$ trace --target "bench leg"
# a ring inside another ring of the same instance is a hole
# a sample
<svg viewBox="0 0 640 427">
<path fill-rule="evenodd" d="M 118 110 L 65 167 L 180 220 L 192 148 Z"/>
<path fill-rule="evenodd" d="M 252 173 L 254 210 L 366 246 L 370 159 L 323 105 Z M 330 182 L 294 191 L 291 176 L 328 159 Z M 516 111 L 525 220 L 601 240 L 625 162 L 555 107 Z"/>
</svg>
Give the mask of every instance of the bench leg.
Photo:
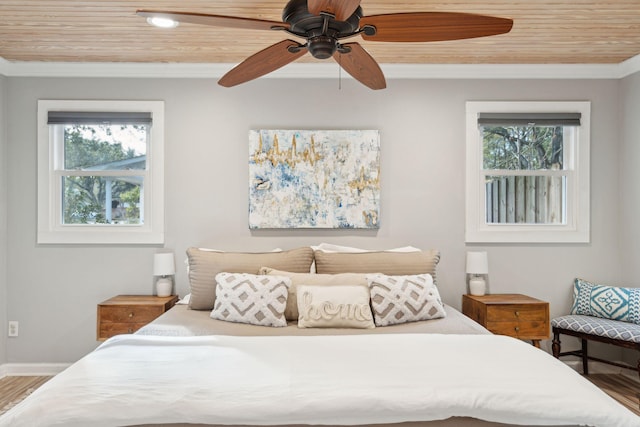
<svg viewBox="0 0 640 427">
<path fill-rule="evenodd" d="M 585 376 L 589 375 L 588 368 L 588 364 L 587 345 L 587 341 L 586 339 L 582 339 L 582 354 L 581 352 L 582 357 L 583 369 L 583 373 Z"/>
<path fill-rule="evenodd" d="M 559 358 L 561 349 L 560 334 L 560 333 L 554 331 L 552 343 L 552 349 L 553 355 L 555 358 Z M 639 367 L 640 365 L 640 359 L 639 361 Z"/>
</svg>

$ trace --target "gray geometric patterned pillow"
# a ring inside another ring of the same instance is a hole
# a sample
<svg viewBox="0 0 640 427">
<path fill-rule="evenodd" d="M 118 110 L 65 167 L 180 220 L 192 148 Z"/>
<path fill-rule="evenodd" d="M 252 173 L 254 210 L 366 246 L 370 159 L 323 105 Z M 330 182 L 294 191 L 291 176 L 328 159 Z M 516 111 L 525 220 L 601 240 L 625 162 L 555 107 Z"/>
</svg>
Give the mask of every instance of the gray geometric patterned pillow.
<svg viewBox="0 0 640 427">
<path fill-rule="evenodd" d="M 291 282 L 289 277 L 256 275 L 243 273 L 228 273 L 224 272 L 216 275 L 216 300 L 210 317 L 215 319 L 239 323 L 245 323 L 262 326 L 283 327 L 287 325 L 284 313 L 287 302 L 288 292 Z"/>
<path fill-rule="evenodd" d="M 389 276 L 381 274 L 368 274 L 367 279 L 370 287 L 372 307 L 376 326 L 383 326 L 445 317 L 446 313 L 438 291 L 430 274 L 398 276 Z"/>
</svg>

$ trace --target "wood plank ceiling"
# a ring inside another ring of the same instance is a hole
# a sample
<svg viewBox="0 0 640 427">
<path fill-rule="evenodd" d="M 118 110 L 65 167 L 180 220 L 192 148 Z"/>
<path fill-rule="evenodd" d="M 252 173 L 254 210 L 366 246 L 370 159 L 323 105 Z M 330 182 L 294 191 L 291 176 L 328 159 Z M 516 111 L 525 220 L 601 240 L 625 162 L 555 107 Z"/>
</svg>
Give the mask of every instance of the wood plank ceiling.
<svg viewBox="0 0 640 427">
<path fill-rule="evenodd" d="M 272 44 L 289 37 L 286 33 L 265 31 L 246 31 L 187 24 L 168 30 L 152 27 L 134 13 L 142 8 L 229 15 L 280 21 L 285 0 L 236 0 L 222 1 L 200 0 L 142 0 L 90 1 L 60 0 L 0 0 L 0 57 L 10 61 L 139 62 L 210 63 L 235 63 Z M 381 63 L 432 63 L 451 64 L 492 63 L 496 64 L 549 63 L 567 64 L 576 63 L 619 63 L 640 53 L 640 0 L 439 0 L 388 1 L 378 0 L 362 0 L 361 5 L 365 15 L 401 12 L 428 11 L 449 11 L 485 14 L 513 18 L 514 26 L 510 34 L 479 39 L 431 43 L 393 43 L 365 42 L 355 37 Z M 299 61 L 310 62 L 317 61 L 307 54 Z"/>
</svg>

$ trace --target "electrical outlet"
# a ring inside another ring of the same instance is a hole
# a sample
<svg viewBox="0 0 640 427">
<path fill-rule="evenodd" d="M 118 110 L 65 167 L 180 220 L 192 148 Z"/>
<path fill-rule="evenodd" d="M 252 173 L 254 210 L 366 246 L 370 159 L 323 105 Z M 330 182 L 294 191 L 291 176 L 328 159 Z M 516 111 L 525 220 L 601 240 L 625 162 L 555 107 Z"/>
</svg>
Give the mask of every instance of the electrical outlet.
<svg viewBox="0 0 640 427">
<path fill-rule="evenodd" d="M 19 322 L 17 321 L 9 321 L 8 324 L 8 336 L 11 337 L 18 337 L 19 329 Z"/>
</svg>

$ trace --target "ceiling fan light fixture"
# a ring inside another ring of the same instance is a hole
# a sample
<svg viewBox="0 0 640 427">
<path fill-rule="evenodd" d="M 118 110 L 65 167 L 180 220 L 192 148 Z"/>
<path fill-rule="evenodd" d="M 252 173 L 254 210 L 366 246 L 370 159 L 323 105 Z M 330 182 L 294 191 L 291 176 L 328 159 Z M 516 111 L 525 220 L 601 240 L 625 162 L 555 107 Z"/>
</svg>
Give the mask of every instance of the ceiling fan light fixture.
<svg viewBox="0 0 640 427">
<path fill-rule="evenodd" d="M 309 39 L 307 48 L 314 58 L 319 59 L 326 59 L 331 57 L 338 48 L 338 42 L 335 38 L 328 36 L 317 36 Z"/>
<path fill-rule="evenodd" d="M 163 28 L 176 28 L 179 24 L 179 22 L 169 18 L 158 17 L 156 16 L 152 16 L 147 18 L 147 23 L 156 27 Z"/>
</svg>

